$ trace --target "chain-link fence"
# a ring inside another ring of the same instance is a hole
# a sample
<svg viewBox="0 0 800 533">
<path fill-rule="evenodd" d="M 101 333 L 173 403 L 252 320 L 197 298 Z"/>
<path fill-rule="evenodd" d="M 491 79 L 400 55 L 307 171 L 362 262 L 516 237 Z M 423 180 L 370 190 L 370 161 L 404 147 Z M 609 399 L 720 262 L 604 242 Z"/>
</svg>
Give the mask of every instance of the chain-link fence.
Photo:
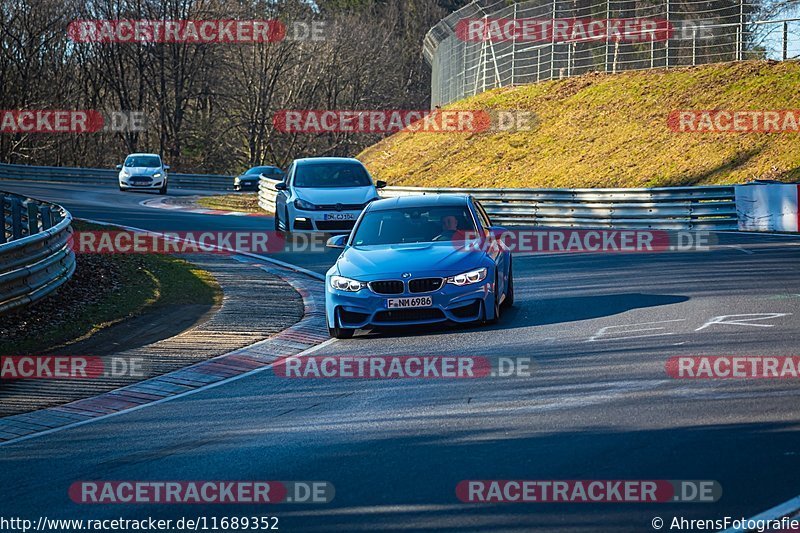
<svg viewBox="0 0 800 533">
<path fill-rule="evenodd" d="M 442 20 L 426 34 L 423 52 L 432 69 L 432 108 L 494 88 L 575 76 L 593 71 L 612 73 L 625 70 L 664 68 L 749 59 L 794 59 L 800 57 L 800 18 L 758 19 L 764 15 L 764 4 L 749 3 L 745 0 L 658 0 L 651 2 L 636 0 L 537 0 L 514 3 L 504 0 L 476 0 Z"/>
</svg>

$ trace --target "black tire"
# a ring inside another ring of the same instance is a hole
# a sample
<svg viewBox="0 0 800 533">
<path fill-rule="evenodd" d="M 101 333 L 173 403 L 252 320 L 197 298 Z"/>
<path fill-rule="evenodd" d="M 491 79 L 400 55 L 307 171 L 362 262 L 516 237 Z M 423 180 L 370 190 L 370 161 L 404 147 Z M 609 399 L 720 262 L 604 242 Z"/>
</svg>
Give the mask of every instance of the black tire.
<svg viewBox="0 0 800 533">
<path fill-rule="evenodd" d="M 127 189 L 120 185 L 119 188 L 119 189 L 121 192 L 125 192 Z"/>
<path fill-rule="evenodd" d="M 277 232 L 275 233 L 280 232 L 279 217 L 278 213 L 276 212 L 274 216 L 274 231 Z"/>
<path fill-rule="evenodd" d="M 499 320 L 501 311 L 499 302 L 500 300 L 498 295 L 495 291 L 494 303 L 494 319 L 486 319 L 486 311 L 484 311 L 484 318 L 483 323 L 491 325 L 492 324 L 496 324 Z M 495 272 L 495 290 L 497 292 L 498 282 L 498 276 Z"/>
<path fill-rule="evenodd" d="M 332 328 L 328 327 L 329 335 L 332 337 L 338 339 L 349 339 L 354 336 L 355 330 L 347 328 L 343 328 L 336 326 Z"/>
<path fill-rule="evenodd" d="M 167 184 L 165 181 L 164 183 L 158 191 L 158 194 L 161 195 L 166 195 L 167 193 Z"/>
<path fill-rule="evenodd" d="M 289 215 L 288 208 L 285 208 L 284 215 L 285 213 L 285 218 L 284 223 L 285 229 L 284 231 L 287 237 L 290 236 L 291 232 L 290 224 L 289 219 Z"/>
<path fill-rule="evenodd" d="M 508 308 L 513 307 L 514 303 L 514 296 L 513 273 L 513 268 L 511 263 L 509 267 L 508 285 L 506 291 L 506 296 L 503 302 L 503 307 Z"/>
</svg>

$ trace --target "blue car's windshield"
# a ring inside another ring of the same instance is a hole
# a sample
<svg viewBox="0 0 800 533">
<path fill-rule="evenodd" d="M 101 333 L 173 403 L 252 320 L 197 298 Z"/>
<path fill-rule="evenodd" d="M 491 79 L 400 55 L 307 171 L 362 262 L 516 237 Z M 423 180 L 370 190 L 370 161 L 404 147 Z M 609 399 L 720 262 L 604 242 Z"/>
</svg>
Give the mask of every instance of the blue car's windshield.
<svg viewBox="0 0 800 533">
<path fill-rule="evenodd" d="M 131 156 L 126 159 L 124 167 L 160 167 L 161 163 L 160 158 L 156 156 Z"/>
<path fill-rule="evenodd" d="M 324 188 L 347 187 L 362 187 L 372 185 L 372 181 L 363 166 L 359 163 L 337 162 L 335 163 L 318 163 L 297 165 L 294 180 L 294 186 L 300 188 Z"/>
<path fill-rule="evenodd" d="M 437 206 L 421 208 L 407 208 L 371 211 L 365 214 L 357 228 L 352 241 L 353 245 L 362 246 L 443 241 L 449 241 L 458 235 L 476 230 L 472 216 L 466 206 Z"/>
</svg>

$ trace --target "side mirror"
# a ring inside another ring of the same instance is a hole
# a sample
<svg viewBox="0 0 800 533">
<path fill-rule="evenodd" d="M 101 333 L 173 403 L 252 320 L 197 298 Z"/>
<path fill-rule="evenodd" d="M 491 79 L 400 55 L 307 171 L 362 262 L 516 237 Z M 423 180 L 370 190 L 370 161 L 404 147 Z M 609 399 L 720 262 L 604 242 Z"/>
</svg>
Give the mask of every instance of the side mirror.
<svg viewBox="0 0 800 533">
<path fill-rule="evenodd" d="M 344 248 L 348 238 L 348 235 L 338 235 L 332 237 L 327 240 L 326 246 L 330 248 Z"/>
<path fill-rule="evenodd" d="M 168 165 L 163 165 L 164 170 L 170 170 L 170 166 Z"/>
<path fill-rule="evenodd" d="M 286 182 L 280 182 L 276 184 L 275 185 L 275 189 L 279 191 L 285 191 L 287 190 L 287 186 Z"/>
<path fill-rule="evenodd" d="M 375 185 L 377 189 L 381 189 L 386 187 L 387 186 L 387 182 L 382 180 L 378 180 Z"/>
<path fill-rule="evenodd" d="M 123 166 L 124 165 L 119 164 L 115 166 L 116 170 L 122 170 Z"/>
</svg>

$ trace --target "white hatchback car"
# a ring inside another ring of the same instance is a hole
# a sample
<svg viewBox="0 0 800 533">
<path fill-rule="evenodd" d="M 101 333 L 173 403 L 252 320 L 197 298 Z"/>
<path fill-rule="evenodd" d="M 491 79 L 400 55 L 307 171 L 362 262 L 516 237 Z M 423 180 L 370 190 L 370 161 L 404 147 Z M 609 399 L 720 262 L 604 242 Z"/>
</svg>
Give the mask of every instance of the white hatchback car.
<svg viewBox="0 0 800 533">
<path fill-rule="evenodd" d="M 377 189 L 387 186 L 385 182 L 379 180 L 375 183 L 364 165 L 356 159 L 324 157 L 318 158 L 297 159 L 288 168 L 283 182 L 278 183 L 275 188 L 278 192 L 276 199 L 275 230 L 286 232 L 309 232 L 346 233 L 352 230 L 356 220 L 366 205 L 379 198 Z"/>
<path fill-rule="evenodd" d="M 167 193 L 168 182 L 167 171 L 170 166 L 164 165 L 160 155 L 151 153 L 135 153 L 127 156 L 123 165 L 117 165 L 119 185 L 120 191 L 133 190 L 156 190 L 162 195 Z"/>
</svg>

